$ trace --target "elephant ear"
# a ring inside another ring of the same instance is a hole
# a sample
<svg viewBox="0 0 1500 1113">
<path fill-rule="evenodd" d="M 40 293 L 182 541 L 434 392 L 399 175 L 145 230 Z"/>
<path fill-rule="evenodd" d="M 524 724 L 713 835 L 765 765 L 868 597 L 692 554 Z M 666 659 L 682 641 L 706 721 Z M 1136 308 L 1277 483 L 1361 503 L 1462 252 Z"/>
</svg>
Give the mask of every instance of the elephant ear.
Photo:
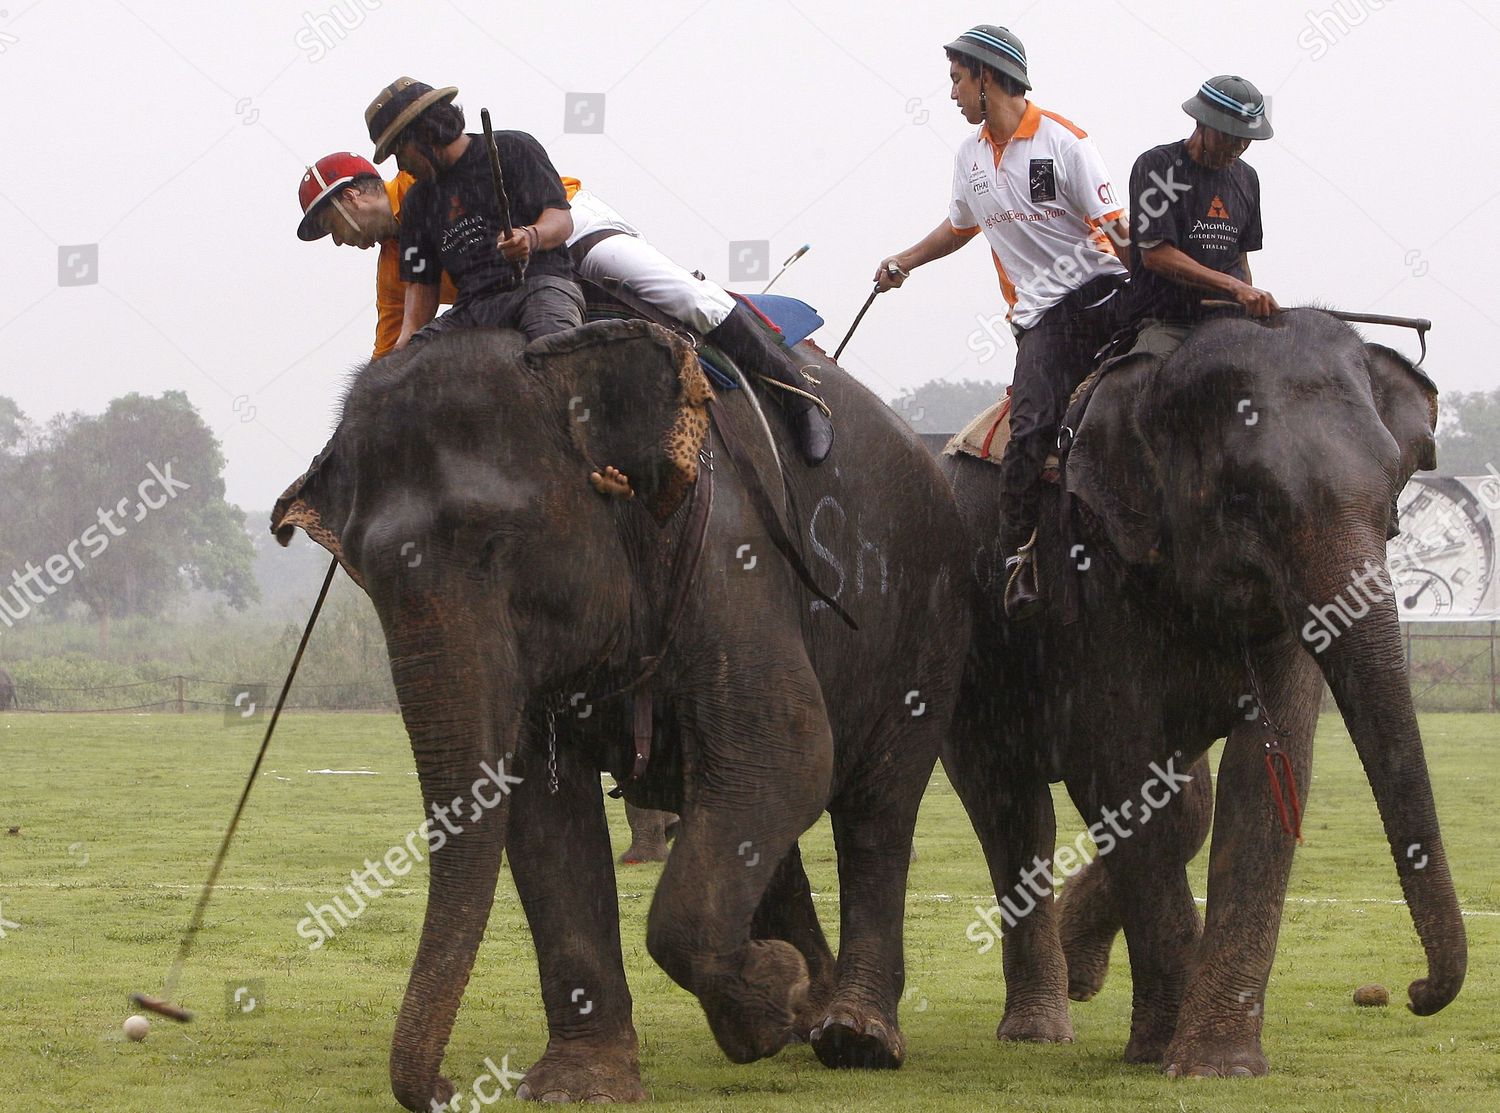
<svg viewBox="0 0 1500 1113">
<path fill-rule="evenodd" d="M 341 536 L 352 502 L 342 476 L 335 447 L 336 436 L 314 460 L 305 474 L 288 487 L 276 502 L 271 513 L 271 530 L 282 547 L 289 545 L 296 528 L 300 528 L 313 540 L 334 556 L 351 579 L 363 589 L 365 584 L 362 576 L 345 555 Z"/>
<path fill-rule="evenodd" d="M 1434 470 L 1437 466 L 1435 433 L 1438 415 L 1438 389 L 1432 379 L 1399 352 L 1380 344 L 1366 343 L 1364 347 L 1372 392 L 1380 418 L 1398 445 L 1401 455 L 1400 489 L 1416 470 Z"/>
<path fill-rule="evenodd" d="M 708 404 L 714 394 L 691 346 L 670 331 L 646 321 L 601 321 L 534 340 L 524 351 L 524 362 L 567 401 L 565 411 L 558 415 L 575 447 L 597 470 L 611 465 L 624 473 L 658 523 L 664 523 L 679 506 L 697 478 L 700 452 L 708 435 Z"/>
<path fill-rule="evenodd" d="M 1162 538 L 1163 502 L 1155 454 L 1139 420 L 1139 405 L 1156 361 L 1135 359 L 1116 366 L 1105 373 L 1094 391 L 1068 453 L 1065 470 L 1067 491 L 1083 501 L 1100 521 L 1110 543 L 1129 564 L 1149 563 Z"/>
</svg>

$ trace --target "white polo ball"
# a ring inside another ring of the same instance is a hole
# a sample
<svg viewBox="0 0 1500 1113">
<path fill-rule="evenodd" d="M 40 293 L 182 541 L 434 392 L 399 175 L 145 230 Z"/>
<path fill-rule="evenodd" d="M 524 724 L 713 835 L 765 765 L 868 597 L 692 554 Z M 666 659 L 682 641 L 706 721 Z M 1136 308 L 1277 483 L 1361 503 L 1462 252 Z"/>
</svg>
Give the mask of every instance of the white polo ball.
<svg viewBox="0 0 1500 1113">
<path fill-rule="evenodd" d="M 149 1021 L 143 1015 L 132 1015 L 124 1021 L 123 1029 L 124 1033 L 130 1040 L 138 1042 L 145 1039 L 150 1029 Z"/>
</svg>

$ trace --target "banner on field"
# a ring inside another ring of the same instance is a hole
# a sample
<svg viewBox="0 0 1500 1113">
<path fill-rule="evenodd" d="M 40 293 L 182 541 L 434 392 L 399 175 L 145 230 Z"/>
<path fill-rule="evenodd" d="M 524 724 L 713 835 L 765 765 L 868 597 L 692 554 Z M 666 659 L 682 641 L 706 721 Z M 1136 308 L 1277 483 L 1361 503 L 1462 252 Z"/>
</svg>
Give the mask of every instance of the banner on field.
<svg viewBox="0 0 1500 1113">
<path fill-rule="evenodd" d="M 1388 565 L 1402 621 L 1500 621 L 1500 580 L 1496 567 L 1496 535 L 1500 530 L 1500 473 L 1478 477 L 1413 476 L 1399 497 L 1399 535 L 1388 544 Z"/>
</svg>

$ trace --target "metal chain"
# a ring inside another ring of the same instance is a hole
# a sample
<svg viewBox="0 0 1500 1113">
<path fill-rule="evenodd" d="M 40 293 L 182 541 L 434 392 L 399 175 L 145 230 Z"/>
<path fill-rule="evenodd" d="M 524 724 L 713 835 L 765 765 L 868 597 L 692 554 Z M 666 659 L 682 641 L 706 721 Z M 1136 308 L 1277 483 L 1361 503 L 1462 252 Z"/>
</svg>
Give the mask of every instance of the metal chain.
<svg viewBox="0 0 1500 1113">
<path fill-rule="evenodd" d="M 546 710 L 548 758 L 547 762 L 548 780 L 548 791 L 550 795 L 557 795 L 559 791 L 559 780 L 557 756 L 557 742 L 556 719 L 561 706 L 561 697 L 549 704 Z"/>
<path fill-rule="evenodd" d="M 1278 726 L 1272 718 L 1261 690 L 1252 656 L 1248 645 L 1243 645 L 1244 660 L 1253 696 L 1256 701 L 1260 719 L 1260 726 L 1271 732 L 1272 737 L 1265 742 L 1265 749 L 1269 752 L 1280 748 L 1280 739 L 1290 737 L 1291 731 Z"/>
</svg>

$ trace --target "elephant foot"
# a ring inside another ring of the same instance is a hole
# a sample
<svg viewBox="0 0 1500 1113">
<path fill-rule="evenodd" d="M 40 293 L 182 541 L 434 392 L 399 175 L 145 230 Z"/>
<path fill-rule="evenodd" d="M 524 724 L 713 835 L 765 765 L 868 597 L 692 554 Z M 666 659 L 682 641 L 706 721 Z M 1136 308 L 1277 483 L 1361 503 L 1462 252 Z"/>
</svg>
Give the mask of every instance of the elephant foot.
<svg viewBox="0 0 1500 1113">
<path fill-rule="evenodd" d="M 667 860 L 668 854 L 668 848 L 665 843 L 657 844 L 641 844 L 633 843 L 618 859 L 619 863 L 625 865 L 642 864 L 648 862 L 662 862 Z"/>
<path fill-rule="evenodd" d="M 1008 1006 L 996 1032 L 996 1038 L 1001 1041 L 1055 1043 L 1070 1043 L 1074 1041 L 1074 1033 L 1065 1003 L 1058 1002 L 1042 1006 Z"/>
<path fill-rule="evenodd" d="M 518 1099 L 547 1102 L 637 1102 L 646 1100 L 647 1094 L 641 1080 L 633 1035 L 628 1040 L 551 1040 L 543 1056 L 525 1074 L 515 1093 Z"/>
<path fill-rule="evenodd" d="M 1258 1037 L 1221 1039 L 1184 1037 L 1172 1041 L 1164 1056 L 1164 1073 L 1171 1078 L 1262 1077 L 1269 1073 L 1269 1063 L 1262 1050 Z"/>
<path fill-rule="evenodd" d="M 700 996 L 714 1039 L 732 1062 L 747 1063 L 776 1054 L 782 1047 L 798 1040 L 797 1017 L 806 1007 L 810 981 L 805 959 L 793 945 L 780 940 L 752 940 L 747 943 L 737 975 Z"/>
<path fill-rule="evenodd" d="M 794 1029 L 800 1042 L 810 1042 L 813 1030 L 819 1026 L 829 1011 L 836 989 L 835 980 L 831 972 L 832 966 L 831 961 L 828 966 L 810 975 L 810 980 L 803 1006 L 798 1010 L 794 1022 Z"/>
<path fill-rule="evenodd" d="M 834 1004 L 823 1019 L 811 1032 L 809 1040 L 819 1060 L 827 1067 L 871 1070 L 899 1069 L 905 1058 L 905 1040 L 895 1022 L 878 1013 L 846 1002 Z"/>
</svg>

